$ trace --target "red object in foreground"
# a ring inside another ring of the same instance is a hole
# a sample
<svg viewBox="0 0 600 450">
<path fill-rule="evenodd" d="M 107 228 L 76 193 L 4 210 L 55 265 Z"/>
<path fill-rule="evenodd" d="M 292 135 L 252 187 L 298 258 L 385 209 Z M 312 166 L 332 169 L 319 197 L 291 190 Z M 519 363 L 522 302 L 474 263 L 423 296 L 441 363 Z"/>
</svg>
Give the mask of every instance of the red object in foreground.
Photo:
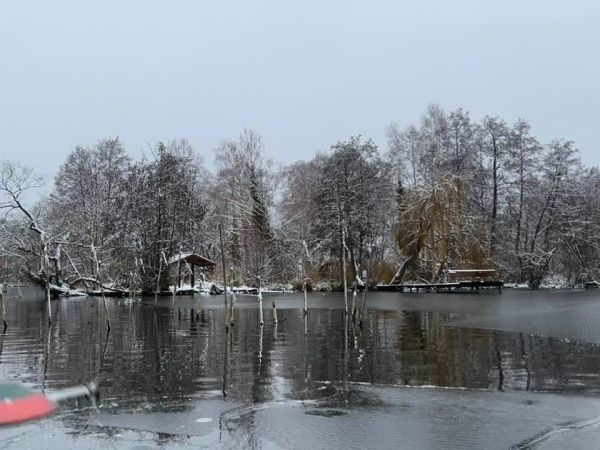
<svg viewBox="0 0 600 450">
<path fill-rule="evenodd" d="M 53 402 L 44 395 L 21 385 L 15 384 L 0 384 L 0 426 L 5 425 L 14 424 L 46 416 L 52 413 L 58 406 Z"/>
</svg>

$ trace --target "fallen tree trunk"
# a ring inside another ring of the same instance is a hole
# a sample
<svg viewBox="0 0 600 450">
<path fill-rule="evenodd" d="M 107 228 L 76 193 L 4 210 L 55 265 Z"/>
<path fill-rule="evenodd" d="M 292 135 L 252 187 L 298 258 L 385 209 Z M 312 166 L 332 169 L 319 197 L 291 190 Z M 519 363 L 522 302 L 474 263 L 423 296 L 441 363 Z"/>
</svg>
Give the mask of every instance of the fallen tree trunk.
<svg viewBox="0 0 600 450">
<path fill-rule="evenodd" d="M 49 289 L 50 293 L 53 298 L 56 298 L 60 296 L 87 296 L 86 292 L 77 289 L 73 289 L 69 286 L 65 284 L 59 285 L 47 282 L 46 278 L 38 274 L 36 274 L 30 271 L 27 271 L 26 274 L 29 278 L 43 289 L 45 290 Z"/>
</svg>

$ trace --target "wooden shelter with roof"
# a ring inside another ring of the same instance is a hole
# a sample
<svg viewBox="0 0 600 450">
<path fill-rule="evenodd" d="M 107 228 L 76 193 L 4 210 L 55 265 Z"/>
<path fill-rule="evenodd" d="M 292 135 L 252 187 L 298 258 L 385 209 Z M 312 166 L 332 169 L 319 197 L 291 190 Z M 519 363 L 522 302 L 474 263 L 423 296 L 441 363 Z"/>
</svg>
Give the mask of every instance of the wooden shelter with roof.
<svg viewBox="0 0 600 450">
<path fill-rule="evenodd" d="M 172 257 L 169 262 L 170 267 L 177 266 L 177 283 L 178 287 L 181 287 L 184 276 L 181 274 L 186 267 L 190 276 L 190 283 L 193 288 L 195 285 L 195 267 L 197 266 L 203 269 L 212 268 L 216 266 L 215 262 L 203 256 L 193 253 L 181 253 Z"/>
</svg>

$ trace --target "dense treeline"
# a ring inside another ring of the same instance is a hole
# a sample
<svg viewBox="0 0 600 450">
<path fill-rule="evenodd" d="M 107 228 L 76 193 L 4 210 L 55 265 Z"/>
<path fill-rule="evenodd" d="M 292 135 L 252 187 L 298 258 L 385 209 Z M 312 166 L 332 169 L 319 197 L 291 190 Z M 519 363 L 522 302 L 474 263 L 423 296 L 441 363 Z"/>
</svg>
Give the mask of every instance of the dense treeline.
<svg viewBox="0 0 600 450">
<path fill-rule="evenodd" d="M 397 242 L 407 259 L 398 275 L 402 277 L 407 269 L 418 268 L 426 277 L 435 278 L 445 267 L 492 266 L 502 270 L 506 279 L 527 283 L 536 289 L 549 273 L 560 275 L 564 281 L 575 283 L 588 281 L 598 276 L 599 260 L 598 184 L 600 180 L 597 168 L 589 169 L 583 167 L 572 142 L 557 139 L 546 145 L 539 144 L 525 119 L 509 125 L 497 117 L 485 117 L 481 123 L 473 123 L 466 112 L 459 109 L 448 114 L 436 107 L 430 107 L 418 125 L 402 130 L 394 126 L 389 129 L 390 155 L 398 162 L 398 223 L 396 229 Z"/>
<path fill-rule="evenodd" d="M 169 283 L 168 261 L 182 252 L 196 252 L 215 260 L 221 255 L 217 227 L 222 226 L 226 256 L 234 283 L 253 283 L 258 275 L 269 282 L 299 282 L 304 279 L 342 284 L 345 265 L 347 281 L 361 283 L 363 270 L 368 269 L 370 279 L 380 282 L 440 279 L 448 268 L 497 268 L 506 280 L 538 286 L 551 275 L 573 285 L 600 278 L 600 175 L 597 168 L 583 167 L 572 142 L 561 140 L 540 144 L 525 119 L 509 125 L 499 117 L 486 117 L 477 124 L 461 109 L 449 113 L 431 105 L 418 123 L 404 128 L 394 124 L 388 128 L 388 148 L 382 152 L 371 140 L 356 136 L 337 143 L 310 159 L 279 168 L 266 158 L 260 135 L 246 130 L 237 139 L 223 142 L 215 149 L 215 173 L 211 173 L 186 141 L 159 143 L 141 161 L 133 161 L 118 139 L 102 139 L 94 147 L 76 147 L 62 164 L 49 195 L 30 208 L 22 202 L 28 191 L 42 182 L 29 170 L 11 162 L 3 161 L 0 175 L 1 207 L 6 213 L 0 238 L 2 258 L 8 259 L 12 278 L 25 277 L 57 291 L 71 289 L 129 289 L 149 293 Z"/>
</svg>

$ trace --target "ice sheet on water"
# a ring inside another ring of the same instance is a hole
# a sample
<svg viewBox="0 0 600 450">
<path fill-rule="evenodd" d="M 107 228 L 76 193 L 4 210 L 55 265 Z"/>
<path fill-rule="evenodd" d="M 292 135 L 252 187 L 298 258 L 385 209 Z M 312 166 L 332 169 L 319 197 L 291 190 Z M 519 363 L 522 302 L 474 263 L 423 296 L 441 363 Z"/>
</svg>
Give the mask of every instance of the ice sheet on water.
<svg viewBox="0 0 600 450">
<path fill-rule="evenodd" d="M 43 441 L 50 427 L 53 431 L 53 443 L 67 447 L 77 443 L 100 449 L 107 439 L 113 448 L 129 448 L 133 441 L 160 441 L 163 448 L 175 447 L 182 444 L 235 447 L 250 443 L 271 448 L 437 448 L 468 448 L 505 449 L 534 442 L 542 448 L 594 448 L 599 427 L 600 399 L 580 396 L 514 392 L 504 393 L 495 391 L 443 389 L 433 387 L 419 388 L 338 383 L 328 394 L 304 392 L 300 395 L 255 405 L 233 404 L 223 399 L 195 401 L 177 412 L 144 411 L 112 414 L 93 414 L 86 418 L 63 420 L 59 416 L 41 424 L 27 427 L 27 433 L 4 437 L 5 448 L 20 448 Z"/>
<path fill-rule="evenodd" d="M 239 418 L 228 414 L 228 419 L 240 423 L 247 422 L 252 416 L 254 438 L 260 439 L 262 435 L 281 448 L 469 448 L 505 449 L 527 441 L 551 429 L 582 421 L 595 420 L 600 411 L 600 399 L 537 393 L 514 393 L 428 388 L 388 387 L 383 388 L 361 385 L 352 385 L 343 390 L 339 385 L 335 395 L 307 403 L 275 402 L 267 407 L 240 412 Z"/>
</svg>

